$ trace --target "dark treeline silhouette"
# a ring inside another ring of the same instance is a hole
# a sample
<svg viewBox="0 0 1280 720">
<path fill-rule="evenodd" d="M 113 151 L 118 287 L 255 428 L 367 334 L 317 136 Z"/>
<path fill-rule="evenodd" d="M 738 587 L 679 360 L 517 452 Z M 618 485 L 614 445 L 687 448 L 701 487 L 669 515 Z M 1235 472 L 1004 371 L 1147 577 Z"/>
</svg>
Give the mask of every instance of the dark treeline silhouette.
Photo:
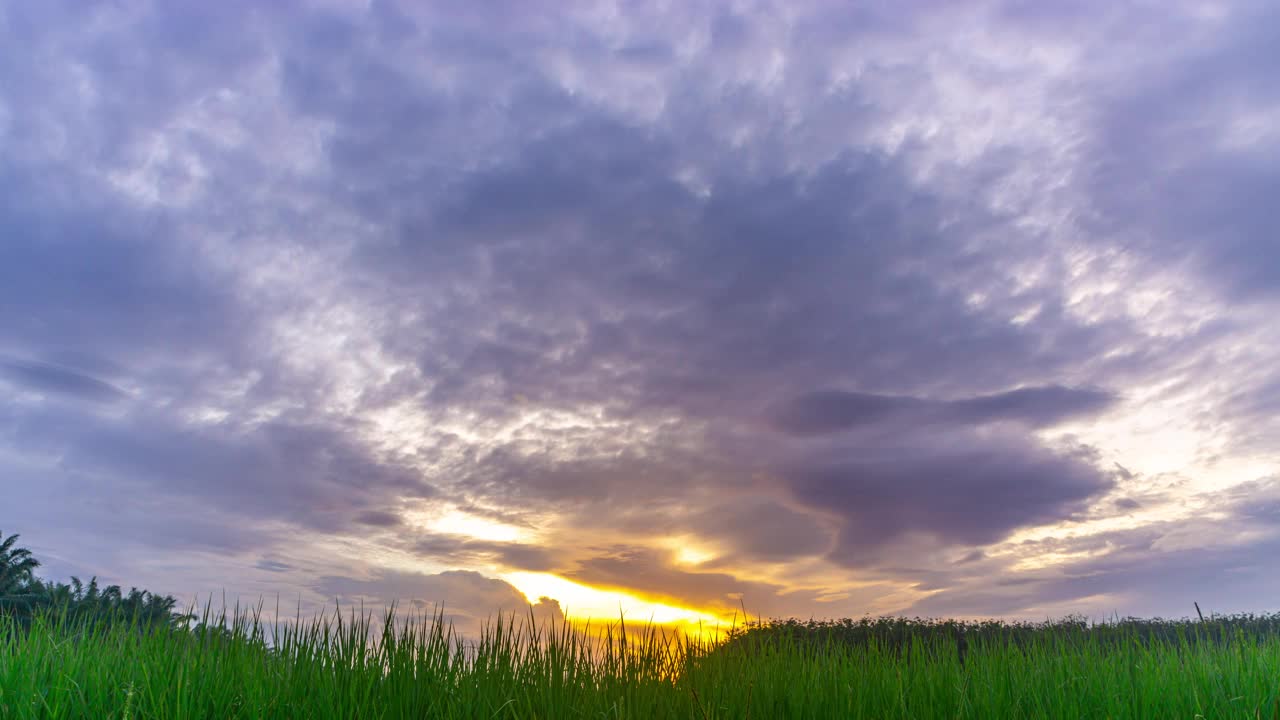
<svg viewBox="0 0 1280 720">
<path fill-rule="evenodd" d="M 132 587 L 127 593 L 118 585 L 100 586 L 95 576 L 87 584 L 74 576 L 69 583 L 48 581 L 37 577 L 35 571 L 42 565 L 28 549 L 17 546 L 18 535 L 14 534 L 0 541 L 0 630 L 5 626 L 27 628 L 37 613 L 46 612 L 57 613 L 61 621 L 76 624 L 91 622 L 124 622 L 145 626 L 182 624 L 191 619 L 190 615 L 181 614 L 175 611 L 177 600 L 171 596 L 155 594 Z"/>
</svg>

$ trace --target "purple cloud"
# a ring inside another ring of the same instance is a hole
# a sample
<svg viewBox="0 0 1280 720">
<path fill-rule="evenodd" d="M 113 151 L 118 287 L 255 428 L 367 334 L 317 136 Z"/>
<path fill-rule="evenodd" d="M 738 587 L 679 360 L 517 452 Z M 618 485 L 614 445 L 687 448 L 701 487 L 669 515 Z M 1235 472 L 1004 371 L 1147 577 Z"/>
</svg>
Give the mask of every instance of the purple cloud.
<svg viewBox="0 0 1280 720">
<path fill-rule="evenodd" d="M 615 18 L 567 5 L 547 14 L 520 3 L 445 11 L 418 3 L 380 2 L 364 7 L 304 2 L 84 9 L 77 3 L 15 4 L 0 10 L 0 344 L 0 474 L 29 527 L 10 528 L 55 553 L 48 566 L 176 591 L 295 589 L 307 599 L 415 597 L 473 610 L 539 600 L 484 572 L 546 571 L 609 588 L 722 609 L 747 596 L 771 614 L 860 614 L 861 610 L 1032 614 L 1105 595 L 1138 614 L 1195 590 L 1174 574 L 1216 583 L 1223 606 L 1262 597 L 1272 545 L 1265 533 L 1276 456 L 1279 247 L 1270 228 L 1279 176 L 1277 11 L 1263 4 L 1172 4 L 1156 14 L 1125 4 L 919 3 L 872 9 L 814 3 L 634 8 Z M 1258 531 L 1240 536 L 1197 518 L 1198 504 L 1225 497 L 1229 517 Z M 1178 539 L 1201 529 L 1214 546 L 1199 552 Z M 672 556 L 673 542 L 698 548 L 699 564 Z M 1238 570 L 1228 581 L 1211 570 L 1216 560 Z"/>
</svg>

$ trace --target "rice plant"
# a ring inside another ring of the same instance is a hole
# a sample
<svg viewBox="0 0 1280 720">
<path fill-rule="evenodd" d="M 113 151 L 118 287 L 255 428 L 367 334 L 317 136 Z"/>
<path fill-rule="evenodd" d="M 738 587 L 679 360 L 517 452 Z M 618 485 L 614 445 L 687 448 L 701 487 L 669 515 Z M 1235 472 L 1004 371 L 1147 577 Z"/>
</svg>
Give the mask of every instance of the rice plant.
<svg viewBox="0 0 1280 720">
<path fill-rule="evenodd" d="M 186 624 L 112 620 L 47 610 L 22 623 L 0 616 L 0 719 L 153 718 L 686 718 L 701 720 L 728 718 L 1082 718 L 1148 720 L 1154 718 L 1280 718 L 1280 635 L 1276 616 L 1215 617 L 1203 622 L 1118 620 L 1094 625 L 1075 618 L 1044 624 L 969 623 L 888 618 L 822 622 L 774 621 L 736 628 L 719 641 L 703 640 L 655 626 L 616 622 L 593 629 L 566 623 L 540 625 L 531 617 L 495 617 L 476 637 L 461 637 L 439 614 L 369 613 L 336 610 L 310 619 L 264 620 L 259 608 L 214 613 L 209 606 Z"/>
</svg>

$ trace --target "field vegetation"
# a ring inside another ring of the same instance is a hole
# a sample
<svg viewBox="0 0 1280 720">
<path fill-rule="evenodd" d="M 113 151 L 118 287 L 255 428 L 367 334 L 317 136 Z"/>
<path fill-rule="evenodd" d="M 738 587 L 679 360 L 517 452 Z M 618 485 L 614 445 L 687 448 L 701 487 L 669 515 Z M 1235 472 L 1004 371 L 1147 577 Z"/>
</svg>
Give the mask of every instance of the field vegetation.
<svg viewBox="0 0 1280 720">
<path fill-rule="evenodd" d="M 1280 615 L 1244 615 L 1175 621 L 1120 619 L 1098 625 L 1076 618 L 1037 624 L 940 621 L 894 618 L 806 622 L 789 620 L 749 623 L 714 641 L 622 622 L 590 628 L 535 623 L 532 617 L 497 617 L 475 638 L 457 636 L 440 614 L 333 612 L 309 619 L 265 620 L 259 609 L 175 614 L 171 598 L 77 583 L 65 587 L 36 581 L 29 565 L 21 582 L 10 582 L 0 612 L 0 719 L 32 718 L 547 718 L 921 718 L 1081 718 L 1149 720 L 1156 718 L 1280 718 Z"/>
</svg>

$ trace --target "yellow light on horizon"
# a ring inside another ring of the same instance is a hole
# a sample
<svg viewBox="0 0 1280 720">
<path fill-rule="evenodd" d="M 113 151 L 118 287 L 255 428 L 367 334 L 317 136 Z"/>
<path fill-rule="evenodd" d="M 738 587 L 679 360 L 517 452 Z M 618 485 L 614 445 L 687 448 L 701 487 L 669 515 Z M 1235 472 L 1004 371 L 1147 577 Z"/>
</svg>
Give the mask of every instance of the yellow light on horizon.
<svg viewBox="0 0 1280 720">
<path fill-rule="evenodd" d="M 570 621 L 615 622 L 621 617 L 634 622 L 684 626 L 686 630 L 701 623 L 704 634 L 723 624 L 722 619 L 710 613 L 648 600 L 624 592 L 598 589 L 548 573 L 522 572 L 510 572 L 501 577 L 522 592 L 531 603 L 536 603 L 540 597 L 547 597 L 558 601 Z"/>
</svg>

